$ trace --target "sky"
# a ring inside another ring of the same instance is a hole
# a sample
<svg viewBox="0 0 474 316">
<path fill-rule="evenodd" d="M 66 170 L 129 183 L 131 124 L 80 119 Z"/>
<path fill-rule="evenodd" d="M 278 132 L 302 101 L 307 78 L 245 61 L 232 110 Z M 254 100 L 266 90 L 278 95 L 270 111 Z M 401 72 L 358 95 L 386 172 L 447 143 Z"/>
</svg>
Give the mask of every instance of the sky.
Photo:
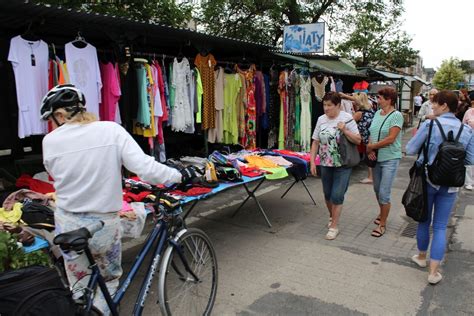
<svg viewBox="0 0 474 316">
<path fill-rule="evenodd" d="M 410 34 L 413 38 L 412 47 L 420 51 L 420 54 L 423 59 L 423 64 L 425 68 L 438 68 L 441 64 L 442 60 L 451 57 L 457 57 L 462 60 L 474 60 L 474 45 L 471 37 L 473 25 L 474 0 L 404 0 L 405 13 L 404 16 L 405 21 L 402 28 Z"/>
</svg>

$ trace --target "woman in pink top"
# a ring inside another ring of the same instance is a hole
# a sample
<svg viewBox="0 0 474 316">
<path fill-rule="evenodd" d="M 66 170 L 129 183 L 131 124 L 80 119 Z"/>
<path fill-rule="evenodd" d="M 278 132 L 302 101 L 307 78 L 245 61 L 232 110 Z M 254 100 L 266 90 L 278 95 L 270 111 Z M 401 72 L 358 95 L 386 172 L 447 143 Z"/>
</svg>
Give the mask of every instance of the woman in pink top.
<svg viewBox="0 0 474 316">
<path fill-rule="evenodd" d="M 468 166 L 470 165 L 466 166 L 465 189 L 469 190 L 473 190 L 474 182 L 474 166 Z M 471 101 L 471 108 L 466 111 L 463 118 L 463 123 L 468 125 L 472 128 L 474 129 L 474 101 Z"/>
</svg>

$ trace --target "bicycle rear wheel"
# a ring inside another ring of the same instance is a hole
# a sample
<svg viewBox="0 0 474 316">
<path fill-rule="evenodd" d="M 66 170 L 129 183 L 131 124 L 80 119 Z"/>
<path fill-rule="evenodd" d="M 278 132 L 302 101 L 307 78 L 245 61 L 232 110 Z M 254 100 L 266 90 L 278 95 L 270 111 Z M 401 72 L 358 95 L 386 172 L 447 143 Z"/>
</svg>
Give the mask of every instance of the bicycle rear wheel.
<svg viewBox="0 0 474 316">
<path fill-rule="evenodd" d="M 187 230 L 177 241 L 178 246 L 169 245 L 163 256 L 161 263 L 159 277 L 159 286 L 160 306 L 161 310 L 164 315 L 209 315 L 214 305 L 217 289 L 218 271 L 216 255 L 208 236 L 202 231 L 198 229 L 193 228 Z M 192 272 L 191 274 L 186 268 L 186 262 Z M 200 280 L 196 281 L 192 273 Z M 183 256 L 179 255 L 180 250 Z"/>
</svg>

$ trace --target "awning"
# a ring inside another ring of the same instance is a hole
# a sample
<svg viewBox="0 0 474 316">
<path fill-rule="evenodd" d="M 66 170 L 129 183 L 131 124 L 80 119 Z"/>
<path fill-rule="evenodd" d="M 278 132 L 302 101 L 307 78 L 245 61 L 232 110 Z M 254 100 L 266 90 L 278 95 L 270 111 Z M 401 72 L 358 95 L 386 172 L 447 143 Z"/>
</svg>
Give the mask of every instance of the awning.
<svg viewBox="0 0 474 316">
<path fill-rule="evenodd" d="M 317 69 L 328 74 L 343 75 L 361 77 L 367 77 L 365 73 L 358 71 L 349 61 L 342 58 L 335 60 L 330 60 L 318 59 L 310 58 L 309 61 L 310 67 Z"/>
<path fill-rule="evenodd" d="M 431 83 L 425 81 L 421 78 L 417 76 L 413 76 L 415 79 L 423 84 L 429 86 L 427 85 L 431 85 Z"/>
<path fill-rule="evenodd" d="M 279 53 L 277 52 L 273 52 L 274 55 L 277 56 L 281 57 L 288 60 L 301 64 L 308 65 L 309 67 L 309 62 L 306 58 L 290 54 Z"/>
<path fill-rule="evenodd" d="M 373 75 L 375 74 L 375 78 L 378 75 L 382 78 L 386 80 L 403 80 L 405 79 L 405 75 L 400 74 L 392 72 L 380 70 L 379 69 L 369 68 L 363 67 L 365 68 L 359 68 L 359 70 L 363 71 L 369 77 L 374 77 Z"/>
</svg>

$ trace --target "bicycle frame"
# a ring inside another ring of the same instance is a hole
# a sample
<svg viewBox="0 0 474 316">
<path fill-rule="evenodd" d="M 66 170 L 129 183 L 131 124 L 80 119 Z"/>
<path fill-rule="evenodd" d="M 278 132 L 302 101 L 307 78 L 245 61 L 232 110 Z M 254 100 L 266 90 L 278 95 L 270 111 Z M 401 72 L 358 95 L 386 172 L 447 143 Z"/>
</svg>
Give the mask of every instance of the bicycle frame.
<svg viewBox="0 0 474 316">
<path fill-rule="evenodd" d="M 185 228 L 181 229 L 172 240 L 168 240 L 168 224 L 164 221 L 160 220 L 149 234 L 144 245 L 134 262 L 123 283 L 112 298 L 106 286 L 106 284 L 98 268 L 88 247 L 85 249 L 85 253 L 91 265 L 92 273 L 86 291 L 86 303 L 87 301 L 86 311 L 90 311 L 93 304 L 92 294 L 96 289 L 98 285 L 101 290 L 113 316 L 118 316 L 117 307 L 124 296 L 128 288 L 155 242 L 157 240 L 151 263 L 148 269 L 146 276 L 143 280 L 140 291 L 134 306 L 133 315 L 141 315 L 153 277 L 158 267 L 166 242 L 172 245 L 177 251 L 187 270 L 197 279 L 198 279 L 191 270 L 180 248 L 176 242 L 182 234 L 186 232 Z"/>
</svg>

